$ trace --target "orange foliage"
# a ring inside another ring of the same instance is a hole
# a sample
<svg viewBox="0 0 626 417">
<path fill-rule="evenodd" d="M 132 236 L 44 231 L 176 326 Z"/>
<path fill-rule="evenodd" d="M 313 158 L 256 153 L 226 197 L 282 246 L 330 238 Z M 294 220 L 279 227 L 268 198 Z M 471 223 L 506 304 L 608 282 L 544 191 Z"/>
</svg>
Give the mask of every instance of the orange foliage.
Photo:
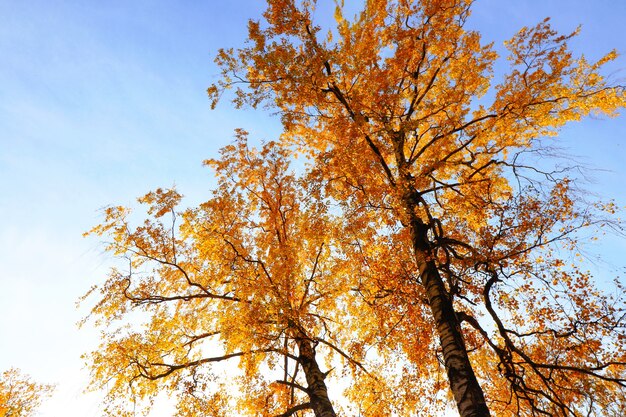
<svg viewBox="0 0 626 417">
<path fill-rule="evenodd" d="M 254 151 L 247 144 L 245 131 L 215 159 L 206 162 L 215 169 L 219 184 L 211 199 L 194 209 L 178 210 L 180 195 L 174 190 L 156 190 L 139 200 L 148 207 L 148 219 L 142 226 L 132 227 L 128 208 L 110 207 L 94 233 L 112 237 L 109 250 L 128 262 L 124 271 L 113 270 L 107 282 L 95 290 L 99 299 L 92 314 L 105 331 L 101 348 L 87 357 L 94 375 L 94 387 L 108 384 L 107 411 L 116 415 L 164 390 L 178 397 L 178 415 L 235 413 L 265 416 L 310 413 L 378 416 L 442 414 L 454 401 L 462 416 L 617 415 L 626 404 L 626 343 L 623 289 L 616 281 L 617 295 L 603 293 L 573 252 L 600 226 L 615 226 L 613 205 L 583 200 L 567 170 L 544 168 L 537 157 L 550 156 L 549 140 L 565 124 L 592 114 L 614 116 L 626 103 L 625 88 L 609 83 L 601 74 L 603 65 L 617 57 L 613 51 L 595 63 L 573 56 L 567 42 L 578 33 L 559 35 L 546 21 L 522 30 L 507 43 L 510 71 L 494 83 L 492 69 L 497 56 L 491 44 L 483 44 L 479 33 L 466 30 L 471 0 L 368 0 L 354 19 L 346 19 L 340 5 L 335 12 L 336 26 L 326 34 L 313 20 L 314 1 L 268 0 L 263 22 L 250 21 L 248 48 L 220 51 L 216 62 L 223 68 L 222 80 L 208 89 L 214 105 L 226 89 L 234 89 L 234 106 L 271 106 L 280 113 L 285 130 L 279 140 Z M 237 359 L 238 369 L 227 381 L 220 377 L 219 363 Z M 306 168 L 297 174 L 288 164 L 295 155 L 304 156 Z M 319 367 L 331 369 L 326 379 Z"/>
<path fill-rule="evenodd" d="M 414 267 L 405 249 L 389 247 L 388 236 L 368 236 L 368 240 L 381 240 L 376 246 L 360 247 L 358 234 L 344 228 L 344 218 L 335 214 L 321 184 L 312 178 L 300 178 L 290 169 L 286 151 L 271 142 L 258 151 L 247 146 L 246 133 L 239 130 L 236 142 L 224 148 L 220 158 L 206 161 L 215 171 L 220 184 L 210 199 L 196 208 L 179 211 L 177 207 L 181 197 L 175 190 L 156 190 L 139 199 L 149 217 L 141 226 L 131 226 L 132 210 L 118 206 L 105 209 L 105 221 L 90 232 L 112 238 L 107 248 L 126 263 L 125 270 L 113 269 L 108 280 L 89 294 L 98 299 L 90 315 L 103 330 L 102 346 L 85 357 L 92 369 L 92 389 L 107 388 L 106 413 L 119 416 L 131 409 L 150 409 L 153 399 L 161 392 L 178 398 L 178 416 L 193 416 L 200 412 L 271 416 L 308 412 L 323 415 L 315 406 L 321 401 L 338 398 L 337 390 L 349 380 L 346 396 L 354 401 L 348 406 L 376 416 L 413 409 L 419 404 L 418 398 L 399 396 L 400 388 L 426 392 L 429 384 L 417 379 L 408 385 L 383 364 L 399 361 L 402 335 L 410 327 L 422 324 L 421 304 L 416 302 L 416 288 L 399 278 Z M 399 261 L 368 267 L 365 263 L 392 251 Z M 420 343 L 432 344 L 430 332 L 425 330 Z M 396 304 L 393 312 L 381 304 L 381 298 Z M 370 283 L 373 268 L 385 268 L 381 282 L 377 269 Z M 371 396 L 354 387 L 367 386 Z M 433 355 L 427 355 L 430 362 L 437 361 Z M 329 367 L 328 376 L 319 369 Z"/>
<path fill-rule="evenodd" d="M 32 381 L 29 377 L 22 374 L 18 369 L 12 368 L 2 373 L 0 380 L 0 415 L 4 417 L 29 417 L 34 416 L 43 399 L 51 394 L 54 388 L 52 385 L 39 384 Z"/>
<path fill-rule="evenodd" d="M 533 415 L 540 413 L 575 415 L 599 412 L 612 405 L 611 397 L 623 398 L 626 381 L 624 334 L 624 304 L 619 290 L 616 298 L 595 289 L 594 281 L 569 254 L 597 225 L 616 225 L 610 218 L 613 209 L 583 201 L 576 193 L 567 171 L 543 169 L 534 156 L 550 155 L 546 137 L 555 136 L 561 126 L 591 114 L 614 116 L 626 103 L 625 87 L 608 83 L 601 73 L 602 67 L 617 56 L 613 50 L 596 62 L 574 57 L 567 42 L 579 32 L 561 36 L 551 28 L 548 19 L 531 28 L 522 28 L 508 43 L 510 70 L 499 82 L 493 82 L 492 64 L 497 58 L 491 44 L 483 44 L 478 33 L 464 29 L 472 2 L 439 0 L 406 1 L 372 0 L 350 21 L 337 6 L 336 25 L 326 36 L 313 19 L 314 1 L 269 0 L 264 22 L 249 24 L 250 45 L 238 51 L 221 51 L 216 61 L 222 67 L 224 78 L 208 90 L 215 103 L 224 89 L 235 88 L 235 106 L 267 104 L 280 112 L 284 128 L 281 143 L 307 156 L 316 177 L 326 180 L 326 192 L 343 208 L 348 229 L 390 230 L 390 246 L 414 249 L 416 262 L 404 277 L 408 282 L 420 281 L 427 291 L 425 303 L 433 314 L 452 391 L 462 415 L 487 414 L 481 405 L 483 391 L 494 415 Z M 430 345 L 415 346 L 413 339 L 423 334 L 417 326 L 400 341 L 412 361 L 437 347 Z M 363 248 L 378 246 L 361 231 Z M 484 389 L 473 383 L 470 361 Z M 385 271 L 377 266 L 371 269 L 384 282 Z M 462 324 L 464 343 L 454 332 Z M 373 255 L 374 265 L 389 261 Z M 470 360 L 455 360 L 469 352 Z M 381 308 L 395 309 L 392 302 Z"/>
</svg>

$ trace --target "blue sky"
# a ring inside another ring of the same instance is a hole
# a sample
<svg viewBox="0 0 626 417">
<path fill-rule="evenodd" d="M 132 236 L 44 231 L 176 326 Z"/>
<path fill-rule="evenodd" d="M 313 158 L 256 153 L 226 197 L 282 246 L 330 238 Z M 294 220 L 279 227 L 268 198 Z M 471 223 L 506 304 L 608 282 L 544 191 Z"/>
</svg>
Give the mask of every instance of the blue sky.
<svg viewBox="0 0 626 417">
<path fill-rule="evenodd" d="M 219 148 L 231 140 L 234 127 L 248 128 L 254 138 L 272 139 L 278 131 L 277 121 L 261 111 L 232 110 L 226 101 L 211 112 L 205 90 L 219 75 L 212 61 L 218 47 L 240 46 L 244 41 L 247 17 L 259 18 L 263 2 L 257 0 L 211 1 L 88 1 L 0 0 L 0 216 L 3 220 L 0 237 L 0 371 L 14 365 L 41 381 L 58 383 L 57 394 L 41 408 L 41 416 L 98 416 L 96 397 L 84 397 L 81 393 L 86 376 L 79 355 L 97 345 L 97 334 L 91 329 L 78 330 L 75 325 L 85 312 L 75 308 L 76 299 L 104 276 L 111 259 L 103 254 L 97 239 L 83 239 L 81 234 L 99 221 L 98 209 L 109 204 L 133 204 L 134 198 L 156 187 L 176 184 L 190 205 L 201 200 L 213 184 L 210 171 L 201 165 L 202 160 L 214 156 Z M 626 39 L 622 27 L 626 14 L 626 1 L 538 0 L 511 1 L 477 0 L 470 25 L 483 32 L 485 41 L 495 41 L 497 48 L 521 27 L 551 16 L 556 27 L 565 32 L 582 23 L 582 33 L 571 46 L 593 59 L 614 48 L 626 55 Z M 605 170 L 594 172 L 594 182 L 587 185 L 591 191 L 626 205 L 626 117 L 608 120 L 590 120 L 564 128 L 559 143 L 588 164 Z M 611 239 L 597 250 L 611 252 L 615 262 L 622 262 L 623 242 Z M 615 79 L 626 83 L 626 57 L 620 57 L 610 68 Z"/>
</svg>

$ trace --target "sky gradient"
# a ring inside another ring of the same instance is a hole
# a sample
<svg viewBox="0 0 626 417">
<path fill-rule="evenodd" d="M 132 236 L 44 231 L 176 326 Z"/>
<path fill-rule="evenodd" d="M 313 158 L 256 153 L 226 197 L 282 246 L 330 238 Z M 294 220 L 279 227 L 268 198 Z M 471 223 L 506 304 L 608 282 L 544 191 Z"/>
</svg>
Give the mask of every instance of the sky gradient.
<svg viewBox="0 0 626 417">
<path fill-rule="evenodd" d="M 247 18 L 259 18 L 263 2 L 250 0 L 222 1 L 59 1 L 31 0 L 27 1 L 0 1 L 0 197 L 0 266 L 0 371 L 15 366 L 42 382 L 59 384 L 55 395 L 40 410 L 41 417 L 90 417 L 100 415 L 96 396 L 81 395 L 88 376 L 79 355 L 97 346 L 99 334 L 88 326 L 78 331 L 76 324 L 87 312 L 76 308 L 77 298 L 103 279 L 111 262 L 97 238 L 82 238 L 82 234 L 100 221 L 99 209 L 110 204 L 133 204 L 135 198 L 154 188 L 174 186 L 187 197 L 186 206 L 200 202 L 214 183 L 209 169 L 202 167 L 202 160 L 215 156 L 218 149 L 232 140 L 235 127 L 247 128 L 253 138 L 271 140 L 279 131 L 278 121 L 262 111 L 234 110 L 224 101 L 212 112 L 204 90 L 219 77 L 213 59 L 219 47 L 238 47 L 245 41 Z M 557 29 L 569 33 L 582 24 L 582 33 L 570 45 L 593 61 L 613 48 L 626 55 L 626 40 L 622 27 L 626 14 L 626 1 L 534 0 L 515 1 L 477 0 L 468 26 L 481 31 L 485 42 L 495 42 L 496 50 L 522 26 L 536 24 L 548 15 Z M 601 170 L 593 171 L 593 181 L 585 185 L 592 192 L 626 206 L 626 117 L 615 119 L 590 119 L 563 129 L 558 143 L 583 163 Z M 624 241 L 609 236 L 597 250 L 608 254 L 613 266 L 591 266 L 610 277 L 626 263 Z M 626 57 L 622 56 L 610 66 L 611 78 L 626 84 Z M 151 416 L 170 416 L 166 407 Z M 501 60 L 495 71 L 505 70 L 506 62 Z M 329 0 L 320 0 L 321 5 L 332 5 Z"/>
</svg>

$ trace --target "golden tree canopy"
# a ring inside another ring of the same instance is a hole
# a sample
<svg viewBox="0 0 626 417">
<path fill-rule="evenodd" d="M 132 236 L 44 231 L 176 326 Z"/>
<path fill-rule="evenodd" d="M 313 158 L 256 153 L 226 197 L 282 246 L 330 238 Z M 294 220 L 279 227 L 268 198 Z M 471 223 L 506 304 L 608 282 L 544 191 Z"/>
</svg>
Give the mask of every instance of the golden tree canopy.
<svg viewBox="0 0 626 417">
<path fill-rule="evenodd" d="M 589 233 L 598 234 L 598 226 L 616 226 L 613 204 L 585 200 L 576 191 L 570 169 L 546 168 L 537 156 L 550 156 L 549 140 L 562 126 L 590 115 L 615 115 L 626 103 L 625 87 L 606 80 L 601 68 L 618 56 L 613 50 L 594 63 L 573 54 L 567 44 L 578 32 L 562 35 L 551 28 L 548 18 L 534 27 L 523 28 L 507 42 L 509 69 L 505 75 L 494 80 L 492 67 L 498 57 L 491 44 L 483 44 L 479 33 L 465 29 L 472 2 L 440 0 L 404 1 L 368 0 L 354 18 L 346 17 L 340 4 L 335 12 L 336 26 L 326 33 L 313 19 L 316 1 L 269 0 L 263 21 L 250 21 L 248 46 L 239 50 L 222 50 L 216 59 L 223 71 L 223 79 L 208 90 L 215 104 L 225 89 L 235 88 L 234 105 L 268 106 L 280 112 L 284 128 L 282 143 L 307 156 L 317 176 L 327 181 L 327 192 L 348 212 L 366 212 L 370 223 L 354 222 L 352 228 L 372 227 L 380 231 L 397 223 L 407 228 L 407 233 L 396 235 L 415 251 L 417 271 L 437 328 L 443 359 L 456 403 L 462 415 L 486 415 L 485 399 L 494 414 L 533 415 L 540 413 L 574 415 L 601 412 L 608 407 L 622 407 L 626 378 L 622 286 L 613 297 L 598 290 L 593 279 L 574 255 Z"/>
<path fill-rule="evenodd" d="M 134 215 L 124 206 L 105 209 L 105 221 L 91 232 L 111 238 L 107 249 L 124 261 L 120 268 L 113 269 L 107 281 L 89 294 L 98 299 L 90 316 L 103 331 L 101 347 L 85 357 L 92 370 L 94 389 L 107 388 L 106 413 L 122 416 L 134 409 L 150 410 L 152 400 L 162 392 L 177 400 L 179 416 L 232 414 L 272 416 L 313 411 L 316 416 L 335 415 L 334 409 L 382 416 L 425 408 L 416 393 L 426 394 L 434 384 L 428 378 L 418 379 L 400 344 L 406 331 L 424 320 L 418 287 L 403 278 L 415 268 L 406 249 L 395 245 L 387 234 L 377 235 L 368 229 L 368 247 L 359 244 L 365 237 L 346 228 L 344 219 L 337 215 L 321 184 L 311 176 L 299 177 L 289 166 L 288 153 L 272 141 L 259 150 L 247 146 L 246 132 L 240 130 L 236 141 L 222 150 L 221 158 L 205 161 L 215 169 L 219 184 L 211 199 L 192 209 L 177 209 L 181 196 L 174 190 L 154 190 L 138 200 L 147 207 L 147 219 L 142 225 L 132 226 Z M 432 344 L 432 332 L 425 330 L 421 338 L 408 344 Z M 437 357 L 428 349 L 422 353 L 410 351 L 413 358 L 428 354 L 432 363 Z M 376 258 L 392 254 L 398 261 L 381 262 Z"/>
<path fill-rule="evenodd" d="M 91 314 L 103 331 L 103 345 L 87 357 L 93 373 L 93 387 L 108 386 L 107 413 L 122 416 L 164 391 L 178 399 L 178 416 L 238 414 L 265 416 L 311 415 L 438 415 L 455 405 L 462 416 L 617 415 L 626 405 L 626 309 L 621 283 L 615 282 L 615 294 L 602 291 L 577 254 L 578 247 L 602 228 L 619 228 L 612 203 L 589 201 L 578 191 L 572 169 L 547 166 L 539 158 L 553 155 L 549 143 L 563 125 L 591 115 L 615 115 L 626 103 L 625 89 L 602 76 L 603 66 L 618 55 L 611 51 L 595 63 L 573 55 L 567 44 L 578 32 L 562 35 L 551 29 L 549 19 L 521 30 L 507 42 L 509 71 L 494 80 L 493 68 L 498 56 L 476 31 L 467 30 L 471 0 L 368 0 L 353 19 L 337 4 L 334 27 L 326 32 L 313 20 L 315 0 L 268 0 L 264 20 L 249 22 L 249 44 L 240 50 L 221 50 L 216 60 L 223 70 L 221 81 L 208 89 L 214 105 L 226 89 L 233 89 L 235 106 L 268 106 L 279 112 L 285 129 L 281 137 L 257 150 L 248 146 L 245 131 L 238 131 L 236 141 L 206 163 L 215 169 L 219 184 L 209 200 L 193 209 L 178 209 L 181 196 L 174 190 L 155 190 L 139 200 L 147 208 L 146 221 L 136 227 L 134 214 L 124 206 L 107 208 L 104 221 L 93 233 L 110 237 L 109 250 L 125 262 L 93 294 L 98 298 Z M 234 362 L 238 367 L 222 379 L 224 367 Z M 289 166 L 296 156 L 305 161 L 296 169 Z"/>
<path fill-rule="evenodd" d="M 1 373 L 0 382 L 0 416 L 5 417 L 31 417 L 36 415 L 36 412 L 42 401 L 52 393 L 54 386 L 33 382 L 29 376 L 23 374 L 15 367 Z"/>
</svg>

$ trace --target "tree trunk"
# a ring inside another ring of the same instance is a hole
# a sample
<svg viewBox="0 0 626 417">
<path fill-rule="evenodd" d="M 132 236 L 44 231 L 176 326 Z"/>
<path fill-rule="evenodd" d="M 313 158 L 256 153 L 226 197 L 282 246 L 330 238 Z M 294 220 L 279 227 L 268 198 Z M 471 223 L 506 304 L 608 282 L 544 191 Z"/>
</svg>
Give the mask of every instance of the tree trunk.
<svg viewBox="0 0 626 417">
<path fill-rule="evenodd" d="M 308 394 L 312 408 L 316 417 L 337 417 L 329 398 L 326 385 L 324 381 L 326 375 L 321 371 L 315 358 L 315 350 L 310 340 L 304 337 L 296 338 L 299 350 L 299 362 L 302 367 L 306 377 Z"/>
<path fill-rule="evenodd" d="M 483 393 L 472 368 L 463 339 L 459 321 L 455 313 L 454 308 L 432 256 L 432 250 L 427 236 L 428 228 L 415 214 L 415 206 L 414 199 L 405 199 L 405 207 L 411 219 L 410 228 L 412 243 L 419 270 L 421 282 L 425 290 L 427 298 L 436 326 L 443 354 L 444 362 L 450 385 L 453 394 L 461 417 L 485 417 L 490 415 Z"/>
</svg>

